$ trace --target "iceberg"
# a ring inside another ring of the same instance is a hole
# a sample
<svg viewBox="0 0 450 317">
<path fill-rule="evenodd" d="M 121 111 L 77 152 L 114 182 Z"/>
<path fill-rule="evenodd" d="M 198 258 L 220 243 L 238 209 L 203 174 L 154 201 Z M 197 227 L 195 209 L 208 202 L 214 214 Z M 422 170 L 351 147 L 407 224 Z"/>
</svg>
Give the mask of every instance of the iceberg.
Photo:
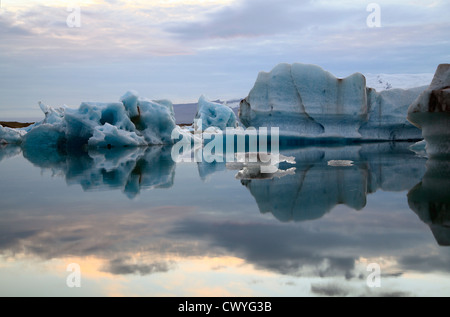
<svg viewBox="0 0 450 317">
<path fill-rule="evenodd" d="M 371 88 L 367 88 L 367 94 L 369 109 L 368 118 L 367 122 L 363 123 L 359 130 L 363 139 L 390 140 L 415 140 L 422 139 L 421 131 L 416 127 L 407 121 L 406 117 L 410 104 L 424 91 L 425 87 L 418 87 L 405 90 L 403 89 L 391 89 L 378 92 Z"/>
<path fill-rule="evenodd" d="M 202 124 L 202 130 L 204 131 L 210 128 L 216 128 L 221 130 L 225 130 L 227 128 L 235 128 L 237 125 L 237 120 L 235 115 L 232 109 L 226 105 L 221 104 L 212 102 L 208 100 L 203 95 L 199 99 L 198 104 L 197 113 L 194 120 L 201 120 Z"/>
<path fill-rule="evenodd" d="M 20 144 L 22 141 L 23 136 L 27 133 L 22 129 L 15 129 L 7 127 L 2 127 L 4 126 L 0 125 L 0 144 Z"/>
<path fill-rule="evenodd" d="M 365 140 L 422 140 L 421 131 L 409 123 L 406 119 L 407 107 L 426 87 L 422 87 L 405 90 L 395 89 L 378 93 L 373 89 L 366 87 L 366 79 L 361 73 L 356 73 L 346 78 L 337 78 L 317 65 L 295 64 L 279 64 L 270 73 L 260 72 L 254 86 L 247 97 L 240 102 L 239 117 L 243 125 L 247 127 L 280 127 L 280 135 L 307 138 Z"/>
<path fill-rule="evenodd" d="M 44 147 L 59 148 L 63 150 L 86 147 L 95 148 L 134 147 L 152 145 L 171 145 L 177 140 L 172 138 L 172 132 L 176 130 L 179 136 L 184 136 L 189 140 L 193 139 L 190 133 L 176 126 L 172 102 L 165 100 L 154 101 L 139 97 L 136 92 L 127 92 L 118 102 L 108 103 L 83 102 L 78 109 L 73 109 L 66 106 L 58 108 L 53 108 L 40 102 L 39 105 L 45 116 L 43 120 L 26 128 L 18 129 L 12 129 L 0 126 L 0 143 L 22 144 L 25 148 L 38 147 Z"/>
<path fill-rule="evenodd" d="M 122 130 L 115 126 L 108 123 L 106 123 L 102 126 L 95 127 L 92 137 L 88 141 L 89 147 L 97 147 L 108 148 L 115 147 L 138 146 L 143 146 L 147 144 L 143 136 L 139 136 L 134 132 L 126 131 Z"/>
<path fill-rule="evenodd" d="M 256 153 L 235 153 L 236 161 L 234 162 L 230 162 L 226 164 L 226 168 L 232 170 L 237 170 L 236 179 L 244 180 L 257 179 L 264 179 L 281 178 L 287 175 L 295 175 L 296 168 L 292 167 L 287 169 L 279 169 L 279 163 L 286 163 L 292 165 L 296 164 L 294 157 L 288 157 L 278 154 L 276 155 L 272 153 L 254 152 Z"/>
<path fill-rule="evenodd" d="M 422 130 L 423 135 L 427 144 L 426 147 L 427 154 L 431 157 L 444 156 L 450 156 L 450 68 L 450 64 L 440 64 L 437 69 L 433 80 L 430 85 L 410 106 L 408 110 L 408 120 Z"/>
<path fill-rule="evenodd" d="M 426 141 L 424 140 L 422 140 L 410 146 L 410 150 L 414 152 L 418 155 L 420 156 L 427 157 L 426 148 Z"/>
</svg>

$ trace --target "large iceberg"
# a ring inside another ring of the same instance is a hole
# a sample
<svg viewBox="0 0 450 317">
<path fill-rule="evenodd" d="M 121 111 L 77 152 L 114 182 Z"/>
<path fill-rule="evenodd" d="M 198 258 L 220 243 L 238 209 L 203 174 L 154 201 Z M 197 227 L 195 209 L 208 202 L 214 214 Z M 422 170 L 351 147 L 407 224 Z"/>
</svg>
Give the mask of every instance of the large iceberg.
<svg viewBox="0 0 450 317">
<path fill-rule="evenodd" d="M 281 135 L 309 138 L 367 140 L 401 140 L 422 139 L 421 131 L 409 123 L 406 119 L 407 107 L 426 87 L 406 90 L 396 89 L 379 93 L 367 87 L 365 78 L 360 72 L 343 79 L 337 78 L 317 65 L 297 64 L 279 64 L 270 73 L 260 72 L 253 88 L 247 97 L 241 101 L 239 113 L 240 121 L 247 127 L 279 127 Z"/>
<path fill-rule="evenodd" d="M 421 129 L 427 144 L 426 149 L 427 153 L 430 157 L 443 156 L 450 156 L 450 64 L 442 64 L 438 66 L 432 82 L 428 88 L 411 104 L 408 110 L 408 120 Z"/>
<path fill-rule="evenodd" d="M 83 102 L 77 110 L 66 107 L 54 108 L 38 103 L 45 116 L 43 120 L 29 127 L 21 129 L 12 129 L 0 126 L 0 143 L 22 144 L 26 148 L 39 147 L 37 148 L 48 147 L 57 148 L 61 150 L 86 147 L 93 148 L 105 148 L 154 145 L 170 145 L 178 140 L 172 138 L 172 132 L 177 131 L 178 135 L 182 135 L 189 140 L 193 138 L 190 133 L 176 126 L 172 102 L 165 100 L 154 101 L 139 97 L 136 92 L 127 92 L 120 100 L 120 102 L 108 103 Z"/>
</svg>

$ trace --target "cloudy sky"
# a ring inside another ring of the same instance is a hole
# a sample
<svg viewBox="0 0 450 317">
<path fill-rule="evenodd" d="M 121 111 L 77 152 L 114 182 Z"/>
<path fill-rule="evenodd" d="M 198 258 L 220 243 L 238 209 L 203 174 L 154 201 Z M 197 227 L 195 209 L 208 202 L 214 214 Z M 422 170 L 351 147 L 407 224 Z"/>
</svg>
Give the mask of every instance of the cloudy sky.
<svg viewBox="0 0 450 317">
<path fill-rule="evenodd" d="M 450 41 L 448 37 L 450 2 L 444 0 L 376 1 L 381 9 L 381 28 L 370 28 L 367 24 L 369 0 L 279 0 L 152 0 L 146 1 L 96 0 L 84 1 L 2 0 L 0 12 L 0 119 L 21 118 L 39 118 L 38 100 L 56 107 L 63 104 L 77 106 L 83 101 L 115 101 L 128 90 L 134 89 L 143 96 L 154 99 L 168 98 L 174 102 L 195 102 L 202 93 L 212 99 L 227 99 L 245 97 L 253 85 L 259 71 L 269 71 L 280 62 L 297 62 L 317 64 L 339 76 L 345 76 L 358 71 L 365 74 L 392 73 L 433 73 L 439 63 L 450 62 Z M 69 27 L 67 22 L 69 15 L 75 15 L 77 5 L 80 10 L 80 27 Z"/>
</svg>

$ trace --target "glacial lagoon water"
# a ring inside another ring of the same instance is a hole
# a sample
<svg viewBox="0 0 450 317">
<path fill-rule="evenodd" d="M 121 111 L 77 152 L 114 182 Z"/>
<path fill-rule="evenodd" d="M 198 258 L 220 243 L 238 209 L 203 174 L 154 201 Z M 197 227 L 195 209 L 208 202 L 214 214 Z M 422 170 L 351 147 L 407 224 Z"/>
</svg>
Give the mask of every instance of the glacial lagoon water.
<svg viewBox="0 0 450 317">
<path fill-rule="evenodd" d="M 54 151 L 23 151 L 18 147 L 6 146 L 0 149 L 0 296 L 350 296 L 450 296 L 450 170 L 448 161 L 431 161 L 409 150 L 410 143 L 376 143 L 336 147 L 293 147 L 281 149 L 281 154 L 295 157 L 295 164 L 280 163 L 281 172 L 272 178 L 240 173 L 236 164 L 216 163 L 174 163 L 170 155 L 171 147 L 154 147 L 119 150 L 90 151 L 86 153 L 60 154 Z M 69 267 L 73 262 L 80 267 L 80 287 L 68 287 Z M 375 264 L 382 270 L 379 279 L 375 279 L 370 264 Z"/>
</svg>

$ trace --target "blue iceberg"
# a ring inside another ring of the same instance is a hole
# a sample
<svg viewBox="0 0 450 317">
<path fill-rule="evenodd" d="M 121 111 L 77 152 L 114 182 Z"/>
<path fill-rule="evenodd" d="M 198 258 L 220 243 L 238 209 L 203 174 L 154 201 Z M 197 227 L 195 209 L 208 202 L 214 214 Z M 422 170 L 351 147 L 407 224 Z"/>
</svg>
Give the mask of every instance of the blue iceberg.
<svg viewBox="0 0 450 317">
<path fill-rule="evenodd" d="M 211 127 L 217 128 L 221 130 L 225 130 L 227 128 L 236 128 L 237 124 L 237 120 L 235 115 L 232 109 L 225 105 L 217 103 L 212 102 L 208 100 L 203 95 L 199 99 L 198 104 L 197 113 L 194 120 L 201 120 L 202 124 L 202 130 L 204 131 Z"/>
<path fill-rule="evenodd" d="M 298 64 L 279 64 L 270 73 L 260 72 L 253 88 L 245 99 L 241 101 L 239 113 L 240 121 L 247 127 L 279 127 L 282 136 L 291 136 L 303 138 L 326 139 L 345 139 L 369 141 L 376 140 L 417 140 L 422 139 L 421 131 L 408 122 L 406 118 L 408 106 L 426 87 L 421 87 L 407 90 L 397 89 L 378 93 L 373 89 L 366 87 L 366 79 L 362 74 L 356 73 L 346 78 L 338 78 L 316 65 Z"/>
<path fill-rule="evenodd" d="M 429 157 L 444 157 L 448 158 L 450 155 L 450 70 L 450 64 L 442 64 L 438 66 L 432 82 L 428 88 L 411 104 L 408 110 L 408 120 L 422 130 L 426 143 L 426 151 Z"/>
<path fill-rule="evenodd" d="M 0 143 L 13 144 L 22 144 L 23 148 L 46 147 L 63 149 L 88 147 L 95 148 L 134 147 L 152 145 L 172 145 L 176 140 L 172 138 L 172 132 L 177 131 L 179 135 L 190 134 L 176 126 L 172 102 L 165 100 L 154 101 L 139 97 L 136 92 L 128 92 L 118 102 L 110 103 L 83 102 L 77 110 L 66 107 L 54 108 L 38 103 L 45 116 L 44 120 L 22 129 L 12 129 L 0 126 Z M 193 138 L 188 135 L 187 139 Z"/>
</svg>

